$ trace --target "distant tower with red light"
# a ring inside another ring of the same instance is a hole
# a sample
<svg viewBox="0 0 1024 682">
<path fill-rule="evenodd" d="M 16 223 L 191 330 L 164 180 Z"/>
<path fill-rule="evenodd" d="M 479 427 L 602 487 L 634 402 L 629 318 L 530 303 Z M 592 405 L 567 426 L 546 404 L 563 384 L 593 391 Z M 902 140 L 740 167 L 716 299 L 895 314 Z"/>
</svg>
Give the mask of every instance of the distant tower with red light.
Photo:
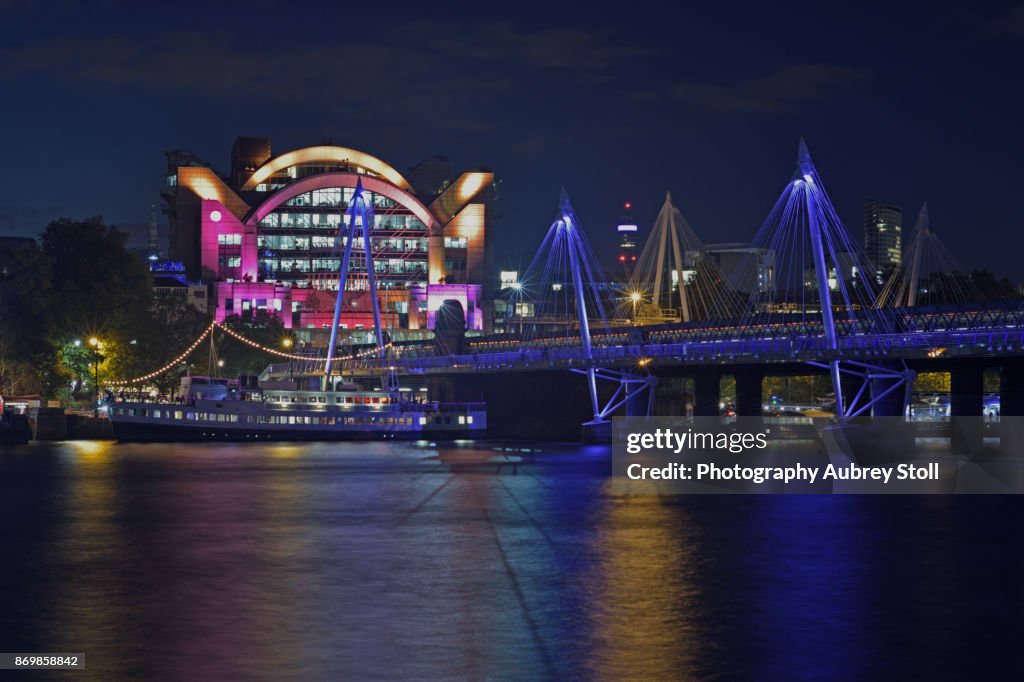
<svg viewBox="0 0 1024 682">
<path fill-rule="evenodd" d="M 632 203 L 627 201 L 624 205 L 625 214 L 620 218 L 617 228 L 617 232 L 619 239 L 617 261 L 625 271 L 626 276 L 630 275 L 637 260 L 637 249 L 638 225 L 631 213 Z"/>
</svg>

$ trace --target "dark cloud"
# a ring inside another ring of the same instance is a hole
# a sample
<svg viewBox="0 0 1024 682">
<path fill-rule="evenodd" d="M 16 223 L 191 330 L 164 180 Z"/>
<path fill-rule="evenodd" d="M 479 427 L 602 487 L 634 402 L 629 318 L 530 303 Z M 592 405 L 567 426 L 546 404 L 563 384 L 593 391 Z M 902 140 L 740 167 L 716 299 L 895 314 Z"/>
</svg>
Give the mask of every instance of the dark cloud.
<svg viewBox="0 0 1024 682">
<path fill-rule="evenodd" d="M 948 13 L 949 19 L 967 31 L 967 35 L 975 39 L 984 40 L 1014 38 L 1024 37 L 1024 2 L 1016 6 L 995 15 L 983 13 L 973 8 L 968 9 L 958 8 Z"/>
<path fill-rule="evenodd" d="M 540 69 L 554 69 L 578 71 L 585 75 L 597 76 L 630 59 L 658 54 L 658 50 L 648 47 L 624 45 L 605 32 L 575 27 L 548 28 L 535 31 L 525 31 L 508 22 L 494 22 L 478 24 L 466 30 L 454 30 L 449 26 L 424 22 L 409 26 L 411 30 L 433 37 L 428 40 L 428 45 L 437 51 L 460 58 L 482 61 L 496 61 L 518 64 Z"/>
<path fill-rule="evenodd" d="M 821 63 L 783 66 L 766 76 L 725 84 L 690 82 L 677 83 L 670 90 L 671 97 L 699 108 L 714 112 L 737 113 L 771 113 L 790 110 L 809 101 L 822 98 L 835 89 L 855 82 L 866 76 L 865 71 L 838 65 Z"/>
<path fill-rule="evenodd" d="M 50 39 L 0 50 L 6 77 L 47 76 L 64 84 L 85 83 L 116 87 L 176 90 L 210 98 L 245 100 L 254 104 L 295 100 L 301 108 L 362 114 L 381 125 L 404 123 L 437 129 L 483 132 L 493 129 L 498 99 L 529 91 L 530 74 L 545 69 L 572 71 L 585 80 L 603 79 L 620 61 L 650 53 L 649 49 L 612 46 L 607 36 L 578 29 L 550 29 L 533 32 L 522 31 L 507 23 L 486 23 L 445 30 L 439 25 L 416 23 L 394 27 L 395 41 L 318 44 L 300 41 L 279 43 L 271 50 L 257 37 L 251 43 L 208 32 L 165 32 L 146 37 Z"/>
<path fill-rule="evenodd" d="M 993 34 L 1018 37 L 1024 37 L 1024 3 L 1013 8 L 1001 16 L 995 18 L 988 23 L 987 27 L 989 32 Z"/>
</svg>

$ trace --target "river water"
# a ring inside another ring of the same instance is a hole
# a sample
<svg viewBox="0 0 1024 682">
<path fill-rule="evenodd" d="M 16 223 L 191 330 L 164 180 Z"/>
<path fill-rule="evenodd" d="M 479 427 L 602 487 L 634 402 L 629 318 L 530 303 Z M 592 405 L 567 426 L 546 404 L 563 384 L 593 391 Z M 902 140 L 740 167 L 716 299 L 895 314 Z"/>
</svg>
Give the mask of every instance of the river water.
<svg viewBox="0 0 1024 682">
<path fill-rule="evenodd" d="M 560 444 L 433 444 L 124 445 L 102 442 L 71 442 L 0 450 L 1 650 L 11 652 L 81 652 L 87 656 L 85 673 L 52 673 L 55 679 L 464 679 L 527 680 L 550 679 L 943 679 L 1020 678 L 1024 596 L 1023 501 L 1019 496 L 707 496 L 691 497 L 613 496 L 608 449 Z"/>
</svg>

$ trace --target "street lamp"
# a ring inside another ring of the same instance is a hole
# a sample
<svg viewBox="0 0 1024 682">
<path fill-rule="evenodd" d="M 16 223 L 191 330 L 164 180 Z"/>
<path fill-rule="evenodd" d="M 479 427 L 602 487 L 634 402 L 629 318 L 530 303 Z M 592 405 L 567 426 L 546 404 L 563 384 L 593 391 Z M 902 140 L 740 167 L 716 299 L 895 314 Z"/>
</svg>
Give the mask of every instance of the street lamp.
<svg viewBox="0 0 1024 682">
<path fill-rule="evenodd" d="M 642 294 L 638 291 L 634 291 L 629 294 L 629 298 L 632 303 L 633 313 L 633 324 L 636 325 L 637 323 L 637 306 L 642 298 Z"/>
<path fill-rule="evenodd" d="M 101 391 L 99 381 L 99 365 L 103 358 L 100 352 L 103 344 L 97 337 L 90 337 L 88 342 L 93 351 L 94 359 L 94 366 L 95 388 L 96 393 L 94 403 L 94 418 L 98 418 L 98 410 Z"/>
<path fill-rule="evenodd" d="M 282 344 L 284 348 L 289 349 L 292 347 L 293 343 L 292 339 L 287 337 L 282 340 Z"/>
</svg>

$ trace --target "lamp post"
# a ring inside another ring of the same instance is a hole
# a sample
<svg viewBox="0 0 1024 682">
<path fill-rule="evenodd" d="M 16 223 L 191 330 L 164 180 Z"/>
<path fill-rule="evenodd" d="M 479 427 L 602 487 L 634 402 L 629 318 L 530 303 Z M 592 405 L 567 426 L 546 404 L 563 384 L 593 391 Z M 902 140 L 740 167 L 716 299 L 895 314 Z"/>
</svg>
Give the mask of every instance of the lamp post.
<svg viewBox="0 0 1024 682">
<path fill-rule="evenodd" d="M 102 359 L 100 352 L 102 348 L 102 343 L 97 337 L 91 337 L 88 342 L 93 351 L 94 361 L 94 381 L 96 394 L 94 400 L 94 418 L 98 418 L 98 410 L 101 391 L 99 381 L 99 366 Z"/>
<path fill-rule="evenodd" d="M 286 351 L 290 351 L 293 345 L 293 340 L 289 337 L 284 337 L 281 342 Z M 291 381 L 293 377 L 293 359 L 289 357 L 289 381 Z"/>
<path fill-rule="evenodd" d="M 629 297 L 632 303 L 632 309 L 633 325 L 636 326 L 637 322 L 637 304 L 641 301 L 642 295 L 639 291 L 634 291 L 630 293 Z"/>
</svg>

